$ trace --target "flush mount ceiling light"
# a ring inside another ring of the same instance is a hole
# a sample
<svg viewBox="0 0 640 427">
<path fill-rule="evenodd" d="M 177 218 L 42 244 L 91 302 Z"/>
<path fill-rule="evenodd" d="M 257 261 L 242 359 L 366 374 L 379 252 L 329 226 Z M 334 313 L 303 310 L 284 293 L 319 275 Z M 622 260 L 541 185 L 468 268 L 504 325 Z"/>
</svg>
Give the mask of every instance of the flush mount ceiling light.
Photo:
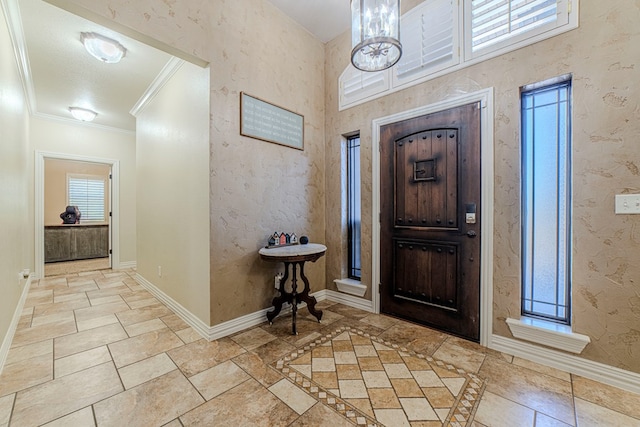
<svg viewBox="0 0 640 427">
<path fill-rule="evenodd" d="M 400 0 L 351 0 L 352 28 L 352 43 L 351 62 L 358 69 L 371 72 L 383 70 L 392 67 L 401 58 L 402 48 L 399 38 L 399 18 Z"/>
<path fill-rule="evenodd" d="M 126 55 L 126 49 L 120 43 L 116 41 L 96 33 L 87 33 L 83 32 L 81 35 L 81 41 L 88 52 L 97 59 L 106 63 L 117 63 Z"/>
<path fill-rule="evenodd" d="M 94 111 L 87 109 L 76 107 L 69 107 L 69 111 L 71 112 L 72 116 L 78 120 L 85 121 L 89 122 L 94 120 L 97 115 L 98 114 Z"/>
</svg>

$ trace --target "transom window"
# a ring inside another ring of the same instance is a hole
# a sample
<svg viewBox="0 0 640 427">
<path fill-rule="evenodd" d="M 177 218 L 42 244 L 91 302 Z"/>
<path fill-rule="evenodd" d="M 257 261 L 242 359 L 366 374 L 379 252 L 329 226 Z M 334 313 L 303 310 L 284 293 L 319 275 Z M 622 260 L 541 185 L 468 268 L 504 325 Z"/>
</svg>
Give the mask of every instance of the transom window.
<svg viewBox="0 0 640 427">
<path fill-rule="evenodd" d="M 522 138 L 522 314 L 544 318 L 566 324 L 570 324 L 570 289 L 571 273 L 570 238 L 571 234 L 570 205 L 571 181 L 570 177 L 571 81 L 565 77 L 551 83 L 521 88 Z"/>
<path fill-rule="evenodd" d="M 567 13 L 560 13 L 559 7 L 566 7 L 566 2 L 555 0 L 472 0 L 467 11 L 471 25 L 471 50 L 472 54 L 485 50 L 494 50 L 543 32 L 550 30 L 567 23 Z"/>
<path fill-rule="evenodd" d="M 392 68 L 377 72 L 362 72 L 349 64 L 339 79 L 339 106 L 341 110 L 411 86 L 482 61 L 546 39 L 578 27 L 578 0 L 425 0 L 401 17 L 401 42 L 404 50 L 400 61 Z"/>
</svg>

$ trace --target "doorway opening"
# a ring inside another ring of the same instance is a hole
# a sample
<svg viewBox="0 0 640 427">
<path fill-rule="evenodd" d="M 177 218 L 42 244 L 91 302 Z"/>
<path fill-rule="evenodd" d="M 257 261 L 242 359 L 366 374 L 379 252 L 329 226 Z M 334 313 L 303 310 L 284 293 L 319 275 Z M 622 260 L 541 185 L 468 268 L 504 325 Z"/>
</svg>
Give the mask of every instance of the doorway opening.
<svg viewBox="0 0 640 427">
<path fill-rule="evenodd" d="M 44 173 L 44 247 L 45 277 L 64 275 L 111 268 L 110 245 L 111 164 L 106 164 L 47 158 L 45 162 Z"/>
<path fill-rule="evenodd" d="M 40 278 L 52 275 L 69 274 L 106 268 L 118 268 L 119 252 L 119 161 L 117 160 L 58 153 L 36 151 L 35 168 L 35 213 L 36 253 L 35 259 L 36 275 Z M 66 210 L 68 199 L 66 187 L 68 171 L 79 171 L 108 172 L 105 185 L 105 194 L 104 221 L 83 222 L 81 212 L 79 224 L 61 225 L 62 219 L 56 220 L 55 216 L 62 200 L 64 205 L 61 209 Z M 62 179 L 62 191 L 56 182 Z M 64 197 L 59 193 L 64 190 Z M 56 261 L 64 262 L 59 265 Z"/>
</svg>

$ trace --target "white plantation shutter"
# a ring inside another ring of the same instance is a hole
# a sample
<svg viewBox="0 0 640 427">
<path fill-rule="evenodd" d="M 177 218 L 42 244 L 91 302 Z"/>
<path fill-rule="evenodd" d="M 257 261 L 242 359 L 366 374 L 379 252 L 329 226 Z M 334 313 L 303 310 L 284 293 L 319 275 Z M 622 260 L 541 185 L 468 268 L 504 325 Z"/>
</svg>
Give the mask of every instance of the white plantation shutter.
<svg viewBox="0 0 640 427">
<path fill-rule="evenodd" d="M 568 23 L 568 0 L 466 0 L 471 3 L 467 10 L 467 15 L 470 19 L 471 24 L 470 33 L 470 45 L 472 54 L 481 51 L 488 51 L 496 50 L 507 44 L 512 45 L 519 41 L 556 28 Z"/>
<path fill-rule="evenodd" d="M 403 48 L 402 56 L 398 63 L 390 69 L 373 73 L 362 72 L 349 65 L 339 78 L 339 109 L 343 110 L 356 105 L 421 83 L 445 74 L 541 41 L 578 27 L 579 0 L 424 0 L 400 18 L 400 35 Z"/>
<path fill-rule="evenodd" d="M 345 70 L 339 78 L 340 106 L 341 109 L 363 99 L 385 91 L 389 88 L 389 75 L 388 71 L 372 72 L 366 72 L 358 70 L 350 64 Z"/>
<path fill-rule="evenodd" d="M 68 176 L 68 205 L 73 206 L 77 206 L 81 214 L 81 222 L 88 221 L 105 221 L 105 180 L 98 177 L 94 178 L 78 177 Z"/>
<path fill-rule="evenodd" d="M 403 48 L 403 53 L 401 59 L 395 67 L 394 85 L 398 85 L 438 71 L 459 63 L 458 34 L 458 20 L 457 1 L 451 0 L 432 0 L 426 1 L 403 16 L 401 20 L 401 41 Z"/>
</svg>

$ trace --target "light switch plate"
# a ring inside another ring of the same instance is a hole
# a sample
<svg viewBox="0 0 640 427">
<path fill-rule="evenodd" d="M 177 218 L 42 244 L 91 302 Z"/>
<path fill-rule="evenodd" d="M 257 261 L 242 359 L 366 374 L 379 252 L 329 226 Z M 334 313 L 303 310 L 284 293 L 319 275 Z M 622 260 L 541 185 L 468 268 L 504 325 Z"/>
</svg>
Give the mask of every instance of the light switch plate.
<svg viewBox="0 0 640 427">
<path fill-rule="evenodd" d="M 615 195 L 615 214 L 640 214 L 640 194 L 625 194 L 621 195 Z"/>
</svg>

